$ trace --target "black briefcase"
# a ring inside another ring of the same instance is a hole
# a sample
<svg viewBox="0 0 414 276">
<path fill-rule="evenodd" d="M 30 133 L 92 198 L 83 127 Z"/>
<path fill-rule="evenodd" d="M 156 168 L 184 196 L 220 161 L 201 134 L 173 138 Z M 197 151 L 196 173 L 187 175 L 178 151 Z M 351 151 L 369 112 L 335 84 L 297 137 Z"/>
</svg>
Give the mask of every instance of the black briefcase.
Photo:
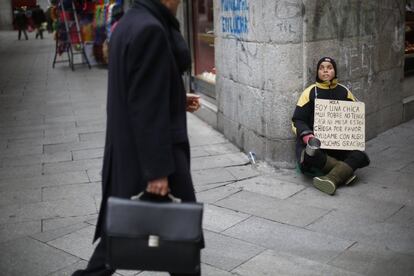
<svg viewBox="0 0 414 276">
<path fill-rule="evenodd" d="M 114 269 L 164 271 L 176 273 L 196 273 L 200 271 L 200 245 L 202 237 L 202 219 L 203 205 L 199 203 L 180 203 L 174 202 L 164 203 L 125 199 L 110 197 L 107 204 L 106 223 L 107 265 Z"/>
</svg>

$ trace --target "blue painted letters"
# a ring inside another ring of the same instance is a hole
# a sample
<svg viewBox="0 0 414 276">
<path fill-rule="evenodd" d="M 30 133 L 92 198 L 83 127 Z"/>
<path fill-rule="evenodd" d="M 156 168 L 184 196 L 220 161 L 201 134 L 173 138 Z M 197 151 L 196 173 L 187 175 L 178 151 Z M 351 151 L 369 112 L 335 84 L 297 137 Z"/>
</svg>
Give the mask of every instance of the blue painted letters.
<svg viewBox="0 0 414 276">
<path fill-rule="evenodd" d="M 221 19 L 222 33 L 229 33 L 235 35 L 239 35 L 248 33 L 248 10 L 249 12 L 248 0 L 221 0 L 221 12 L 222 14 Z"/>
</svg>

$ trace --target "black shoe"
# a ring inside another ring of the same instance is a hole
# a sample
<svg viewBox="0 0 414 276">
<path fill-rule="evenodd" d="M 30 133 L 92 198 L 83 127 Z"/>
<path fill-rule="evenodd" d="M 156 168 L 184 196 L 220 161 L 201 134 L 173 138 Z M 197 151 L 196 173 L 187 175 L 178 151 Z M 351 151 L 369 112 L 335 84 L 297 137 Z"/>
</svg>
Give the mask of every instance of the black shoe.
<svg viewBox="0 0 414 276">
<path fill-rule="evenodd" d="M 84 274 L 84 270 L 77 270 L 71 275 L 74 276 L 83 276 Z"/>
</svg>

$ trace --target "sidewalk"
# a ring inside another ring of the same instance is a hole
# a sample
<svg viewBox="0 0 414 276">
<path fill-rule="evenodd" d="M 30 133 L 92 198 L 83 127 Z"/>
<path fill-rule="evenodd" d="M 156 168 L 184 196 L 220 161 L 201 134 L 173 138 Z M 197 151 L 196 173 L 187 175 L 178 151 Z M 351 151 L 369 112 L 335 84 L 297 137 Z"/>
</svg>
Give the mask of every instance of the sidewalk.
<svg viewBox="0 0 414 276">
<path fill-rule="evenodd" d="M 357 172 L 359 179 L 353 186 L 340 188 L 335 196 L 328 196 L 314 189 L 309 180 L 291 170 L 274 169 L 261 162 L 256 168 L 250 165 L 246 156 L 217 132 L 194 116 L 188 116 L 191 145 L 193 178 L 198 199 L 205 203 L 204 227 L 207 246 L 202 255 L 202 275 L 216 276 L 303 275 L 413 275 L 414 265 L 414 120 L 387 131 L 368 143 L 367 149 L 372 161 L 370 167 Z M 106 69 L 78 67 L 73 73 L 66 64 L 57 64 L 55 70 L 51 67 L 54 51 L 54 42 L 48 34 L 44 40 L 35 40 L 32 32 L 28 41 L 18 41 L 16 32 L 0 32 L 0 275 L 70 275 L 74 270 L 84 267 L 93 250 L 92 239 L 101 195 L 100 178 L 104 143 L 106 94 Z M 132 271 L 118 271 L 117 275 L 156 276 L 169 274 Z"/>
</svg>

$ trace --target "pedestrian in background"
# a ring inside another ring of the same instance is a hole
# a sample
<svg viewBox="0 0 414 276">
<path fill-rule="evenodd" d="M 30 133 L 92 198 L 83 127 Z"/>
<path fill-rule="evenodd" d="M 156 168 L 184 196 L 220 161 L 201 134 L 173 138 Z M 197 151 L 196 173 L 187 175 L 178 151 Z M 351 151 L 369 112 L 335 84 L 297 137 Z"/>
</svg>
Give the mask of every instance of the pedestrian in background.
<svg viewBox="0 0 414 276">
<path fill-rule="evenodd" d="M 119 22 L 111 38 L 109 48 L 107 115 L 107 126 L 102 178 L 102 199 L 94 241 L 101 238 L 85 270 L 78 270 L 72 275 L 111 275 L 116 271 L 105 266 L 106 246 L 105 242 L 104 221 L 108 196 L 128 198 L 144 191 L 154 196 L 165 196 L 170 192 L 184 202 L 192 202 L 196 201 L 190 170 L 190 152 L 186 119 L 186 110 L 194 111 L 199 108 L 198 96 L 187 96 L 181 75 L 190 68 L 191 58 L 189 50 L 180 32 L 179 23 L 175 16 L 180 0 L 137 0 Z"/>
<path fill-rule="evenodd" d="M 36 7 L 32 9 L 32 18 L 33 22 L 36 32 L 35 38 L 37 39 L 39 36 L 42 40 L 43 38 L 43 27 L 42 25 L 45 21 L 46 23 L 46 17 L 44 12 L 43 9 L 41 9 L 39 5 L 36 5 Z"/>
<path fill-rule="evenodd" d="M 324 57 L 319 60 L 316 69 L 316 83 L 311 85 L 304 90 L 297 103 L 292 119 L 292 123 L 293 130 L 297 137 L 296 146 L 296 155 L 300 170 L 304 173 L 317 174 L 321 172 L 323 176 L 316 175 L 313 180 L 313 185 L 318 189 L 328 194 L 334 194 L 338 186 L 351 183 L 355 178 L 354 171 L 369 165 L 370 161 L 366 153 L 362 151 L 356 150 L 351 151 L 345 150 L 318 150 L 310 156 L 305 150 L 306 146 L 314 137 L 313 131 L 315 98 L 323 99 L 347 101 L 356 101 L 355 97 L 348 88 L 338 82 L 336 61 L 329 57 Z"/>
<path fill-rule="evenodd" d="M 21 38 L 21 34 L 23 33 L 25 37 L 26 40 L 28 40 L 28 36 L 26 30 L 28 26 L 28 20 L 26 16 L 26 13 L 24 8 L 19 8 L 14 11 L 15 16 L 15 25 L 18 31 L 18 40 L 22 39 Z"/>
</svg>

